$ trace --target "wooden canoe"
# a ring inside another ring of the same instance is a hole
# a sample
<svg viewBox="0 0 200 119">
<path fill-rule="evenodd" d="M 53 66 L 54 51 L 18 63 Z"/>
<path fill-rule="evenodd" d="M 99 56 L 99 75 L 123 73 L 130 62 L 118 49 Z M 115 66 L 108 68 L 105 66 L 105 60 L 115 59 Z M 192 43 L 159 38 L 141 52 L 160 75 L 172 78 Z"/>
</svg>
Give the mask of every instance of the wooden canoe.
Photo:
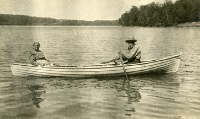
<svg viewBox="0 0 200 119">
<path fill-rule="evenodd" d="M 42 76 L 49 77 L 54 76 L 73 77 L 86 77 L 105 76 L 115 76 L 124 75 L 124 71 L 122 65 L 120 64 L 108 64 L 88 65 L 89 66 L 83 65 L 78 66 L 70 65 L 48 66 L 40 67 L 42 66 L 34 66 L 30 64 L 13 63 L 11 66 L 12 74 L 16 76 Z M 180 62 L 180 58 L 181 54 L 171 56 L 160 59 L 156 59 L 147 61 L 142 61 L 141 63 L 129 64 L 125 64 L 125 68 L 128 75 L 142 74 L 145 73 L 167 73 L 179 71 L 178 70 Z"/>
</svg>

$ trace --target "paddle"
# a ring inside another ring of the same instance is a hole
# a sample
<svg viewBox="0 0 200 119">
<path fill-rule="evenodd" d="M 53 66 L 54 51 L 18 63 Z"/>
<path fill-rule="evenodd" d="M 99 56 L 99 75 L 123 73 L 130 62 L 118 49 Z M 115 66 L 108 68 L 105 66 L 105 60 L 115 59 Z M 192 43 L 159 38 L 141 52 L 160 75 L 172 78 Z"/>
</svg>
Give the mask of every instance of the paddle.
<svg viewBox="0 0 200 119">
<path fill-rule="evenodd" d="M 123 88 L 126 82 L 127 79 L 128 84 L 128 88 L 130 88 L 130 84 L 129 79 L 127 75 L 124 63 L 122 58 L 122 54 L 120 53 L 119 52 L 120 61 L 122 65 L 124 71 L 125 77 L 126 75 L 126 80 L 124 80 L 123 86 Z"/>
</svg>

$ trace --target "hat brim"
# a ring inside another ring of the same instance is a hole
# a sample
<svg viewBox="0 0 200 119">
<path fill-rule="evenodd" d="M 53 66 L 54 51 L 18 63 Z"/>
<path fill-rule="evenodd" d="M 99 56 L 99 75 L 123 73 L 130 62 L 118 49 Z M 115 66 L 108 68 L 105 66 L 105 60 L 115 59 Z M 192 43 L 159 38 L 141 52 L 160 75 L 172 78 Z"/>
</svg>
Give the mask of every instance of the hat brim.
<svg viewBox="0 0 200 119">
<path fill-rule="evenodd" d="M 134 43 L 138 41 L 136 40 L 126 40 L 125 42 L 130 43 Z"/>
</svg>

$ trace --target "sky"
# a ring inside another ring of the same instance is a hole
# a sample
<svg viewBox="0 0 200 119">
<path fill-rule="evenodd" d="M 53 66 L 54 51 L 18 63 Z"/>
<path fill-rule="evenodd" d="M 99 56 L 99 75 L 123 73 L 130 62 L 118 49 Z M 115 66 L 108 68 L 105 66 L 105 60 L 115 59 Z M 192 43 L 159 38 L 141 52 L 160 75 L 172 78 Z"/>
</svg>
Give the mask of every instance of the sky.
<svg viewBox="0 0 200 119">
<path fill-rule="evenodd" d="M 130 10 L 131 6 L 138 6 L 147 4 L 153 2 L 157 2 L 162 3 L 166 0 L 0 0 L 0 14 L 9 14 L 22 15 L 26 15 L 40 17 L 49 17 L 59 19 L 83 20 L 91 21 L 96 20 L 115 20 L 119 18 L 120 18 L 121 14 L 122 14 L 127 11 Z"/>
</svg>

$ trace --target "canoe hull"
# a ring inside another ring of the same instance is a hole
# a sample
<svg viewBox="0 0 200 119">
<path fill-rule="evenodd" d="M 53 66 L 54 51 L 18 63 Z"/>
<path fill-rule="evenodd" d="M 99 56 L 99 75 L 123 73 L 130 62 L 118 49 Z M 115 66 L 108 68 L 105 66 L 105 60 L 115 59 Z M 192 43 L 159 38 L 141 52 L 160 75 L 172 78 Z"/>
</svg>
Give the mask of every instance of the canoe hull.
<svg viewBox="0 0 200 119">
<path fill-rule="evenodd" d="M 85 66 L 77 66 L 67 65 L 50 67 L 46 66 L 47 67 L 36 66 L 30 65 L 32 64 L 27 64 L 13 63 L 11 66 L 12 74 L 16 76 L 35 76 L 50 77 L 54 76 L 71 77 L 86 77 L 105 76 L 115 76 L 124 75 L 124 73 L 122 65 L 106 64 L 95 65 Z M 145 73 L 167 73 L 179 71 L 178 70 L 180 62 L 180 55 L 173 55 L 175 56 L 168 57 L 161 59 L 147 61 L 141 62 L 143 63 L 129 64 L 125 64 L 125 68 L 128 75 L 142 74 Z"/>
</svg>

